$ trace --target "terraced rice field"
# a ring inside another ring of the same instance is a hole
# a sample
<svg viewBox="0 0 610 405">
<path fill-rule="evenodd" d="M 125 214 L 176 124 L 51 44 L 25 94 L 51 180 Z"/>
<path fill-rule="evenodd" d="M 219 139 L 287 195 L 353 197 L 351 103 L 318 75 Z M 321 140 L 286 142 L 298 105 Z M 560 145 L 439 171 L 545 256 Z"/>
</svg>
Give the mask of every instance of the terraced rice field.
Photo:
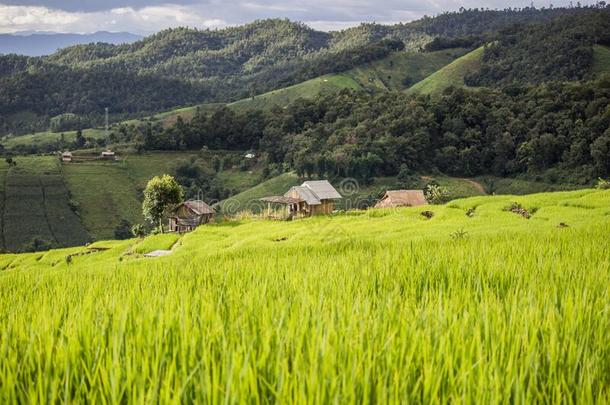
<svg viewBox="0 0 610 405">
<path fill-rule="evenodd" d="M 62 176 L 57 158 L 53 157 L 21 157 L 16 159 L 16 166 L 4 169 L 5 184 L 3 188 L 2 221 L 2 231 L 4 248 L 11 251 L 26 249 L 35 239 L 56 247 L 84 244 L 91 239 L 83 226 L 79 217 L 70 207 L 70 196 Z"/>
<path fill-rule="evenodd" d="M 48 403 L 53 402 L 155 403 L 159 402 L 252 403 L 607 403 L 610 399 L 610 344 L 610 257 L 607 250 L 610 231 L 610 191 L 583 190 L 523 196 L 482 196 L 454 201 L 444 206 L 361 211 L 289 222 L 252 220 L 205 226 L 176 240 L 176 235 L 96 243 L 91 246 L 0 257 L 0 402 Z M 141 253 L 173 246 L 171 255 L 146 259 Z M 530 218 L 506 210 L 514 201 L 531 214 Z"/>
</svg>

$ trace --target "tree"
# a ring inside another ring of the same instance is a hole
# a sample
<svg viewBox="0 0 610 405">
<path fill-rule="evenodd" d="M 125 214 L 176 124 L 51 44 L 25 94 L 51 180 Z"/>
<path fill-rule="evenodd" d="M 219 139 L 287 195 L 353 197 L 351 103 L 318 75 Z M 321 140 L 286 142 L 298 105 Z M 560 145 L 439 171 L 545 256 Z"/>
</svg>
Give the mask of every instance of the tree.
<svg viewBox="0 0 610 405">
<path fill-rule="evenodd" d="M 81 129 L 78 129 L 76 135 L 75 143 L 78 148 L 82 148 L 85 145 L 86 141 L 86 140 L 83 135 Z"/>
<path fill-rule="evenodd" d="M 448 196 L 448 192 L 445 188 L 433 183 L 426 185 L 424 191 L 425 197 L 427 201 L 431 204 L 442 204 L 447 201 Z"/>
<path fill-rule="evenodd" d="M 610 174 L 610 129 L 604 133 L 604 135 L 598 138 L 591 144 L 590 151 L 592 157 L 599 171 L 603 175 Z"/>
<path fill-rule="evenodd" d="M 114 232 L 115 239 L 121 240 L 128 239 L 132 237 L 131 228 L 132 228 L 131 224 L 128 220 L 122 219 L 115 229 Z"/>
<path fill-rule="evenodd" d="M 146 232 L 143 224 L 136 224 L 132 226 L 131 230 L 131 234 L 135 237 L 141 238 L 145 236 Z"/>
<path fill-rule="evenodd" d="M 142 205 L 144 218 L 153 224 L 158 224 L 160 232 L 163 232 L 162 221 L 172 207 L 182 202 L 184 197 L 184 191 L 175 178 L 166 174 L 165 175 L 153 177 L 148 183 L 144 191 L 144 200 Z"/>
</svg>

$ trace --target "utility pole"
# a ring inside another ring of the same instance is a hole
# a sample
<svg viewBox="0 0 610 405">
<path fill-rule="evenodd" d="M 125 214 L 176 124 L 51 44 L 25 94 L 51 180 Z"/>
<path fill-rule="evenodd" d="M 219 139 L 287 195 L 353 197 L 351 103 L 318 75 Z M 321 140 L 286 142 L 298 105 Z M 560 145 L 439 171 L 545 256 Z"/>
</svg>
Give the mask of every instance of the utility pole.
<svg viewBox="0 0 610 405">
<path fill-rule="evenodd" d="M 109 131 L 109 123 L 108 114 L 109 110 L 107 106 L 105 109 L 105 138 L 108 139 Z"/>
</svg>

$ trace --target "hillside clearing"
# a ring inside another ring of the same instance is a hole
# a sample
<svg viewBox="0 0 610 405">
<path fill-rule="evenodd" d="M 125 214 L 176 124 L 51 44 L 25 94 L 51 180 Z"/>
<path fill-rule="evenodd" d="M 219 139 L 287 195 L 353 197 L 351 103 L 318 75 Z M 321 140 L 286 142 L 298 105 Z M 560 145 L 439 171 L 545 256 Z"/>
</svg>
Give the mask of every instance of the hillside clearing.
<svg viewBox="0 0 610 405">
<path fill-rule="evenodd" d="M 480 68 L 484 47 L 481 47 L 461 57 L 452 62 L 411 87 L 406 92 L 410 94 L 436 94 L 451 86 L 461 87 L 465 86 L 464 81 L 464 77 L 468 74 L 474 72 Z"/>
</svg>

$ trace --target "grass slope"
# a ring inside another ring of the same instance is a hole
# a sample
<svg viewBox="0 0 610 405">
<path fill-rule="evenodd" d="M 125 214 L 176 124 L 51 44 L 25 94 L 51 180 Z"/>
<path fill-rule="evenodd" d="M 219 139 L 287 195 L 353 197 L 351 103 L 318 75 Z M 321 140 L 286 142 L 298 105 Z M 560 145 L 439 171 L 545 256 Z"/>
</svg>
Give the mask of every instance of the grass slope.
<svg viewBox="0 0 610 405">
<path fill-rule="evenodd" d="M 310 99 L 322 94 L 339 91 L 343 89 L 361 90 L 361 87 L 349 76 L 342 74 L 328 75 L 312 79 L 295 85 L 258 95 L 250 98 L 244 99 L 228 104 L 229 107 L 237 110 L 250 109 L 267 109 L 273 106 L 284 106 L 300 98 Z"/>
<path fill-rule="evenodd" d="M 74 199 L 79 203 L 79 211 L 85 226 L 95 239 L 108 238 L 114 238 L 114 230 L 123 218 L 133 224 L 143 222 L 141 211 L 141 205 L 135 185 L 124 168 L 115 163 L 92 162 L 92 163 L 63 164 L 66 182 Z"/>
<path fill-rule="evenodd" d="M 313 79 L 299 84 L 235 102 L 227 106 L 238 109 L 265 109 L 275 105 L 284 106 L 300 98 L 313 98 L 321 94 L 339 91 L 343 89 L 378 91 L 404 90 L 414 83 L 420 81 L 465 53 L 465 49 L 454 49 L 427 53 L 401 52 L 394 53 L 382 60 L 371 62 L 339 74 L 332 74 Z"/>
<path fill-rule="evenodd" d="M 4 248 L 13 251 L 24 249 L 35 237 L 56 246 L 70 246 L 82 244 L 88 241 L 90 237 L 82 224 L 80 219 L 71 209 L 69 204 L 70 196 L 63 179 L 57 157 L 20 157 L 15 159 L 17 165 L 10 168 L 5 172 L 4 197 L 2 208 L 2 228 Z"/>
<path fill-rule="evenodd" d="M 461 49 L 450 49 L 432 52 L 400 52 L 394 53 L 384 59 L 362 65 L 344 73 L 346 75 L 354 79 L 361 87 L 370 91 L 397 91 L 404 90 L 410 86 L 422 80 L 450 63 L 467 52 L 467 50 Z"/>
<path fill-rule="evenodd" d="M 12 148 L 19 145 L 42 145 L 54 143 L 61 139 L 62 133 L 48 131 L 25 135 L 8 137 L 2 141 L 3 146 L 7 148 Z M 105 131 L 102 129 L 90 129 L 83 129 L 83 136 L 101 140 L 105 135 Z M 65 131 L 63 133 L 65 141 L 69 142 L 74 140 L 76 137 L 76 131 Z"/>
<path fill-rule="evenodd" d="M 407 92 L 411 94 L 436 94 L 451 86 L 464 86 L 464 77 L 468 74 L 475 71 L 480 68 L 484 47 L 481 47 L 457 59 L 441 69 L 432 74 L 423 80 L 410 87 Z"/>
<path fill-rule="evenodd" d="M 141 258 L 134 250 L 141 240 L 99 242 L 91 246 L 108 250 L 76 248 L 32 254 L 0 256 L 0 365 L 0 396 L 3 402 L 154 402 L 158 401 L 233 402 L 438 402 L 499 403 L 509 398 L 518 403 L 549 402 L 605 403 L 610 397 L 607 379 L 610 356 L 606 334 L 609 327 L 610 261 L 605 248 L 610 227 L 610 191 L 584 190 L 526 196 L 480 197 L 458 200 L 444 206 L 425 207 L 436 214 L 429 221 L 420 215 L 422 208 L 376 210 L 287 222 L 249 221 L 207 226 L 182 237 L 170 256 L 154 259 Z M 536 212 L 530 220 L 502 209 L 513 200 Z M 161 239 L 157 244 L 166 248 L 171 241 Z M 464 214 L 475 207 L 473 217 Z M 151 242 L 146 249 L 159 248 Z"/>
</svg>

